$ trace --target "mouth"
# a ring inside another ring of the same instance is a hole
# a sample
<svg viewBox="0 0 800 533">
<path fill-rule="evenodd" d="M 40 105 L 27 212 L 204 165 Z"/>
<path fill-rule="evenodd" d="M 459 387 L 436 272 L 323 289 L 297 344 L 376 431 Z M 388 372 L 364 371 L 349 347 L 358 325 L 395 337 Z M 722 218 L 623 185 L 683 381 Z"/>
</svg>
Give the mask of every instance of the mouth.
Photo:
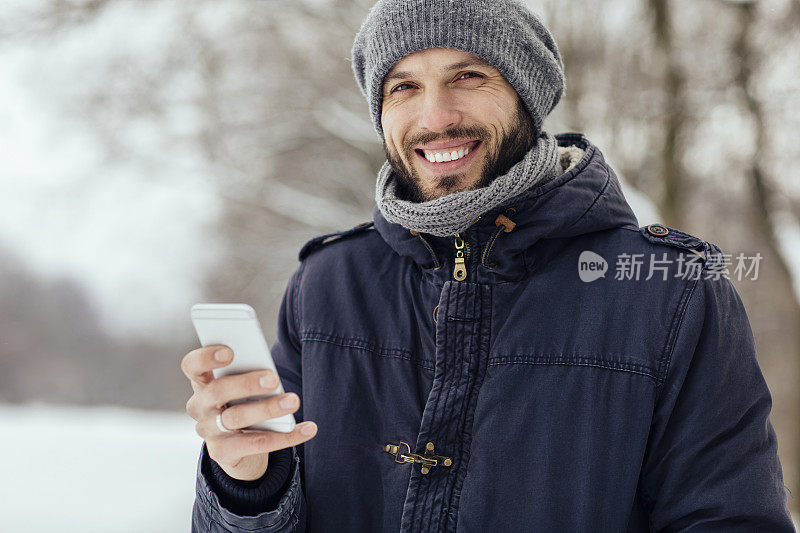
<svg viewBox="0 0 800 533">
<path fill-rule="evenodd" d="M 460 141 L 443 143 L 435 147 L 418 148 L 414 150 L 421 162 L 423 167 L 435 172 L 451 172 L 464 167 L 475 157 L 475 153 L 483 143 L 479 140 L 471 140 L 469 141 Z"/>
</svg>

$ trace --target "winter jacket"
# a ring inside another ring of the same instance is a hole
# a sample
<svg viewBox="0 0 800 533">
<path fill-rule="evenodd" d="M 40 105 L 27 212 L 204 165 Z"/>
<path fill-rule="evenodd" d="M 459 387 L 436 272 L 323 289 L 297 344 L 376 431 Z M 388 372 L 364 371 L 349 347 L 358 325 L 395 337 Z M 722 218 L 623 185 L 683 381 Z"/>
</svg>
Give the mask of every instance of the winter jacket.
<svg viewBox="0 0 800 533">
<path fill-rule="evenodd" d="M 753 336 L 741 299 L 720 267 L 721 250 L 714 244 L 660 224 L 640 228 L 615 175 L 597 148 L 579 133 L 557 135 L 560 146 L 576 145 L 586 150 L 580 162 L 568 172 L 483 215 L 461 235 L 447 238 L 418 234 L 386 221 L 376 208 L 373 222 L 312 240 L 300 251 L 301 263 L 288 285 L 280 311 L 278 338 L 272 349 L 284 387 L 301 395 L 302 407 L 295 417 L 317 422 L 318 436 L 295 449 L 292 476 L 278 504 L 254 516 L 238 515 L 221 505 L 204 472 L 199 468 L 193 523 L 195 531 L 486 532 L 792 531 L 770 412 L 771 397 L 757 362 Z M 616 268 L 632 258 L 642 258 L 640 276 Z"/>
</svg>

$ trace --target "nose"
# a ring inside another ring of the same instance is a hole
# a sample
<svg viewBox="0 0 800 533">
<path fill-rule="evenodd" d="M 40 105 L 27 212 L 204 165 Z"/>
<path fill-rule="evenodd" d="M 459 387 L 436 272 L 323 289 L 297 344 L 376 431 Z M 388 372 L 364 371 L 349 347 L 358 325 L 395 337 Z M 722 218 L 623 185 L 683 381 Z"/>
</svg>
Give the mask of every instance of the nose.
<svg viewBox="0 0 800 533">
<path fill-rule="evenodd" d="M 430 89 L 424 93 L 419 123 L 420 128 L 435 132 L 441 132 L 459 124 L 462 119 L 461 113 L 458 109 L 450 94 L 446 90 Z"/>
</svg>

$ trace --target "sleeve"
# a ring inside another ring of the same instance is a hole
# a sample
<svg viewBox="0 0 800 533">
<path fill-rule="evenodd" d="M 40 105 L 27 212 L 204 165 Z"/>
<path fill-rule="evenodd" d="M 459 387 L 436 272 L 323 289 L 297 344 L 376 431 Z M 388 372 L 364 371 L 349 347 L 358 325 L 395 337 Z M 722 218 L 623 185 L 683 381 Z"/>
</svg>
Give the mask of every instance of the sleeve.
<svg viewBox="0 0 800 533">
<path fill-rule="evenodd" d="M 301 532 L 305 530 L 306 505 L 302 482 L 302 445 L 287 450 L 291 466 L 287 468 L 278 456 L 275 465 L 271 454 L 267 472 L 259 481 L 250 483 L 233 480 L 222 472 L 215 472 L 212 460 L 207 457 L 204 443 L 197 469 L 196 494 L 192 517 L 192 533 L 207 532 L 211 533 L 226 532 L 278 533 Z M 294 414 L 299 424 L 302 420 L 301 344 L 298 333 L 299 289 L 303 267 L 302 263 L 290 279 L 280 307 L 276 340 L 270 350 L 285 390 L 297 393 L 301 400 L 301 408 Z"/>
<path fill-rule="evenodd" d="M 755 342 L 742 301 L 728 278 L 702 276 L 687 292 L 686 302 L 671 350 L 667 350 L 665 378 L 655 409 L 640 481 L 644 501 L 649 513 L 651 531 L 795 532 L 787 507 L 775 432 L 769 420 L 772 400 L 756 358 Z"/>
<path fill-rule="evenodd" d="M 251 481 L 238 480 L 229 476 L 225 472 L 208 454 L 204 444 L 201 454 L 201 469 L 213 492 L 216 493 L 223 507 L 239 515 L 255 515 L 266 509 L 273 509 L 277 508 L 281 496 L 285 493 L 292 478 L 291 473 L 294 465 L 292 449 L 283 449 L 270 453 L 268 467 L 265 473 L 261 478 Z"/>
</svg>

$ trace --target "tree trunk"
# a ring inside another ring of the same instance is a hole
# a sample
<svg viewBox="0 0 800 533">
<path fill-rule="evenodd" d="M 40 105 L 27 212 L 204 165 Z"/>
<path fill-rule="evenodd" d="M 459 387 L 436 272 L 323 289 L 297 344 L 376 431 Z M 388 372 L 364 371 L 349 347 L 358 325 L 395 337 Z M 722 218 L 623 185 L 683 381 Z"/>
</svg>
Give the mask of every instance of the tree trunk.
<svg viewBox="0 0 800 533">
<path fill-rule="evenodd" d="M 773 214 L 778 206 L 778 198 L 771 185 L 765 169 L 764 160 L 767 143 L 765 112 L 761 103 L 751 90 L 754 83 L 754 73 L 759 63 L 757 52 L 753 43 L 754 22 L 756 15 L 757 2 L 728 2 L 739 11 L 739 30 L 734 44 L 736 55 L 740 60 L 736 80 L 744 104 L 753 121 L 755 132 L 755 148 L 751 166 L 748 172 L 753 193 L 752 197 L 756 210 L 758 222 L 758 229 L 771 253 L 778 261 L 780 270 L 784 278 L 783 282 L 792 292 L 793 282 L 793 275 L 779 242 L 779 235 L 774 220 Z M 796 346 L 800 346 L 800 302 L 795 291 L 793 300 L 794 332 L 796 339 Z M 793 486 L 800 487 L 800 467 L 795 475 Z M 800 442 L 800 430 L 795 437 Z M 800 465 L 800 457 L 796 457 L 796 464 Z M 795 353 L 794 357 L 800 359 L 800 353 Z"/>
<path fill-rule="evenodd" d="M 649 5 L 653 18 L 653 28 L 657 47 L 660 51 L 664 62 L 665 99 L 664 110 L 664 139 L 661 149 L 661 167 L 663 191 L 659 201 L 659 207 L 666 224 L 677 227 L 682 226 L 684 213 L 682 207 L 683 190 L 685 186 L 685 174 L 682 163 L 683 155 L 679 137 L 684 126 L 686 114 L 686 104 L 684 92 L 684 76 L 679 66 L 673 42 L 670 7 L 668 0 L 649 0 Z"/>
</svg>

